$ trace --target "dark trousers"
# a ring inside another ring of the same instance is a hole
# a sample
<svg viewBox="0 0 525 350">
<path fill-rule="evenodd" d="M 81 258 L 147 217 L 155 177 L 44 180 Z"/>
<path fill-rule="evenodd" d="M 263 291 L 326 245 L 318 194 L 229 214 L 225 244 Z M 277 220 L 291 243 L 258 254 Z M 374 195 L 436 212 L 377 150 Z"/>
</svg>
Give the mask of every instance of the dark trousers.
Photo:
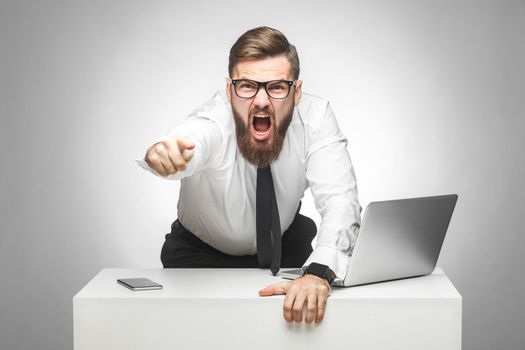
<svg viewBox="0 0 525 350">
<path fill-rule="evenodd" d="M 172 225 L 170 234 L 166 234 L 165 241 L 161 251 L 161 260 L 164 268 L 259 268 L 257 255 L 234 256 L 223 253 L 205 243 L 196 236 L 182 226 L 177 219 Z M 288 268 L 292 268 L 301 267 L 312 252 L 311 241 L 315 237 L 317 230 L 315 223 L 309 218 L 300 214 L 296 214 L 294 221 L 282 237 L 282 248 L 281 267 Z"/>
</svg>

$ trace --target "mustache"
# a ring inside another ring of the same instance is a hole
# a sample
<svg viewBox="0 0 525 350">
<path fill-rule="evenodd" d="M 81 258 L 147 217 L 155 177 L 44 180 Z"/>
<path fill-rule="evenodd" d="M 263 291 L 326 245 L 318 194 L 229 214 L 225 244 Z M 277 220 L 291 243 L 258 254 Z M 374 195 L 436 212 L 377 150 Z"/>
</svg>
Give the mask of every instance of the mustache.
<svg viewBox="0 0 525 350">
<path fill-rule="evenodd" d="M 272 117 L 274 117 L 274 113 L 273 112 L 269 106 L 266 106 L 262 108 L 258 107 L 255 107 L 251 112 L 252 115 L 260 114 L 264 114 L 269 115 Z"/>
</svg>

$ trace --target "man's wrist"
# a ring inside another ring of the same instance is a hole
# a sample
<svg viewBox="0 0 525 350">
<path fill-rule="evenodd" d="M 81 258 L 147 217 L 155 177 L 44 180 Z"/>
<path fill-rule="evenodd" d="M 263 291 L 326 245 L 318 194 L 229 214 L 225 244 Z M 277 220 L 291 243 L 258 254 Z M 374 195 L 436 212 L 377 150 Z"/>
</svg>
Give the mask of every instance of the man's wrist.
<svg viewBox="0 0 525 350">
<path fill-rule="evenodd" d="M 325 279 L 328 283 L 331 286 L 336 277 L 335 273 L 326 265 L 321 264 L 313 262 L 304 269 L 303 276 L 309 274 Z"/>
</svg>

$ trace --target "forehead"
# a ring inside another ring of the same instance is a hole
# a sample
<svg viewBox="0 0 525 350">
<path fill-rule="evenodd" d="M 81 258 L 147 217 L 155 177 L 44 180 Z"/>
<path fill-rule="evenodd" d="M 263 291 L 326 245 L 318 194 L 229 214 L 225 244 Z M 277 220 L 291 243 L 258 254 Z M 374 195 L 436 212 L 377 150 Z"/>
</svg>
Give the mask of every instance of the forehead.
<svg viewBox="0 0 525 350">
<path fill-rule="evenodd" d="M 288 60 L 285 56 L 281 55 L 281 56 L 261 58 L 262 59 L 252 59 L 239 61 L 233 70 L 233 79 L 239 79 L 241 78 L 259 81 L 265 81 L 282 79 L 287 80 L 292 80 L 291 66 Z"/>
</svg>

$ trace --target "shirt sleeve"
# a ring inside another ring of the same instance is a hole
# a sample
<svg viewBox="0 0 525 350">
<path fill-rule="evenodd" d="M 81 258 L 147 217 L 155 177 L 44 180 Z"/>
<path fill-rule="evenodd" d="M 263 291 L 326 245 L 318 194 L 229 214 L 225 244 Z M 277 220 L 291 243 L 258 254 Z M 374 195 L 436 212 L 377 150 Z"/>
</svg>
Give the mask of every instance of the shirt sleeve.
<svg viewBox="0 0 525 350">
<path fill-rule="evenodd" d="M 197 110 L 187 117 L 183 122 L 178 125 L 166 136 L 158 140 L 157 143 L 166 138 L 172 138 L 178 136 L 182 136 L 188 139 L 195 144 L 194 155 L 188 164 L 186 170 L 178 172 L 172 175 L 164 177 L 151 168 L 144 159 L 137 159 L 136 161 L 139 166 L 155 175 L 166 179 L 177 180 L 190 176 L 199 171 L 206 168 L 215 166 L 224 151 L 223 134 L 218 124 L 212 119 L 207 116 L 204 110 Z"/>
<path fill-rule="evenodd" d="M 315 262 L 329 266 L 335 273 L 338 279 L 344 280 L 360 225 L 360 214 L 361 208 L 359 204 L 355 174 L 347 147 L 347 140 L 340 130 L 330 106 L 326 103 L 326 109 L 317 131 L 313 136 L 306 158 L 306 175 L 317 209 L 321 216 L 321 222 L 317 237 L 317 245 L 312 253 L 305 263 L 305 266 Z"/>
</svg>

